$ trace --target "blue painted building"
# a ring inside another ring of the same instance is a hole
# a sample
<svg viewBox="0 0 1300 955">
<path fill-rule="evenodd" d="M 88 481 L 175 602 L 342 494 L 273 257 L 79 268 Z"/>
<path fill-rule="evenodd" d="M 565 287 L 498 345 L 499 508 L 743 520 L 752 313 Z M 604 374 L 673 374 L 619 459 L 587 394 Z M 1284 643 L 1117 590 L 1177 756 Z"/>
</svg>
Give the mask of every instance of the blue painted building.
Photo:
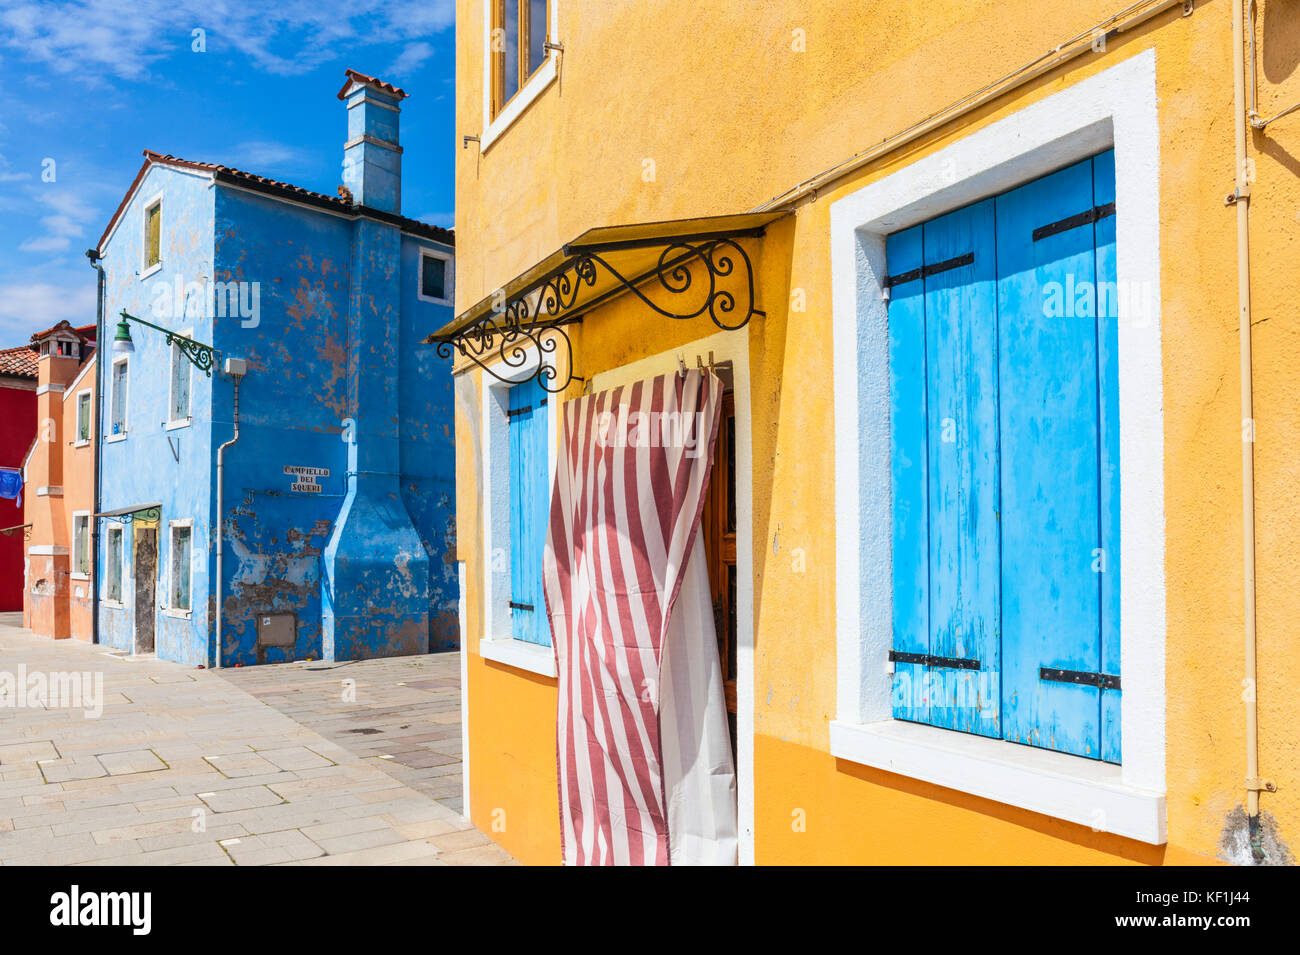
<svg viewBox="0 0 1300 955">
<path fill-rule="evenodd" d="M 102 463 L 97 581 L 101 643 L 188 664 L 215 664 L 219 631 L 221 665 L 313 658 L 347 660 L 457 647 L 459 640 L 456 610 L 453 408 L 449 367 L 421 340 L 452 318 L 453 236 L 449 231 L 401 216 L 400 106 L 404 91 L 350 70 L 341 92 L 349 120 L 339 197 L 327 196 L 225 167 L 150 152 L 97 247 L 104 274 L 104 319 L 110 336 L 121 311 L 216 349 L 214 368 L 154 327 L 130 321 L 131 345 L 105 349 L 100 424 Z M 226 523 L 220 546 L 215 532 L 222 514 Z"/>
</svg>

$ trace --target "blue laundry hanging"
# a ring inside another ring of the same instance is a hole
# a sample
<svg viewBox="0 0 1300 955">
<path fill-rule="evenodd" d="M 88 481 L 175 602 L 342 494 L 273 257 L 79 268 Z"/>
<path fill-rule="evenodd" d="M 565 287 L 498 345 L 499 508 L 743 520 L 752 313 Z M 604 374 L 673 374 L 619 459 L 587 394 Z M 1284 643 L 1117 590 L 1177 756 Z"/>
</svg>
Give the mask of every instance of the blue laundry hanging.
<svg viewBox="0 0 1300 955">
<path fill-rule="evenodd" d="M 23 477 L 20 470 L 5 468 L 0 468 L 0 498 L 14 499 L 18 508 L 22 506 Z"/>
</svg>

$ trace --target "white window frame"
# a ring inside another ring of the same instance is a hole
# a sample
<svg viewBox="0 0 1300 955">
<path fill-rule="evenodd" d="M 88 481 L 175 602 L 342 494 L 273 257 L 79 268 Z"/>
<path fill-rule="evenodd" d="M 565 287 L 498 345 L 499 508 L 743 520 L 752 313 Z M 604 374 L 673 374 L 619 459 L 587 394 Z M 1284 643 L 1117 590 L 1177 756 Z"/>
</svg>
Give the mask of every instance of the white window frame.
<svg viewBox="0 0 1300 955">
<path fill-rule="evenodd" d="M 493 64 L 492 40 L 494 0 L 486 0 L 483 4 L 484 13 L 483 52 L 483 123 L 479 146 L 481 153 L 486 153 L 489 148 L 558 77 L 558 50 L 547 50 L 543 62 L 495 117 L 492 116 Z M 556 43 L 559 35 L 559 0 L 550 0 L 547 38 L 546 42 Z"/>
<path fill-rule="evenodd" d="M 168 431 L 191 426 L 193 417 L 194 383 L 193 364 L 180 348 L 179 344 L 173 343 L 169 350 L 167 423 L 164 428 Z M 183 418 L 172 418 L 175 402 L 175 370 L 178 363 L 182 363 L 185 371 L 189 375 L 188 414 Z M 192 338 L 194 333 L 191 327 L 175 333 L 187 338 Z"/>
<path fill-rule="evenodd" d="M 76 580 L 91 580 L 94 563 L 94 556 L 91 544 L 92 540 L 91 527 L 91 515 L 89 511 L 82 510 L 72 512 L 72 537 L 70 577 Z M 84 519 L 85 523 L 84 540 L 82 547 L 78 547 L 77 536 L 78 522 Z M 86 553 L 85 570 L 80 570 L 80 561 L 83 546 Z"/>
<path fill-rule="evenodd" d="M 510 555 L 510 487 L 508 407 L 511 387 L 531 377 L 543 360 L 536 346 L 529 346 L 527 358 L 516 370 L 497 365 L 496 372 L 510 377 L 503 382 L 486 373 L 480 373 L 481 390 L 480 394 L 483 474 L 488 479 L 482 484 L 483 582 L 483 633 L 479 641 L 479 655 L 484 658 L 549 677 L 557 676 L 553 647 L 515 639 L 512 632 L 509 603 L 511 594 Z M 560 395 L 550 395 L 547 402 L 548 489 L 553 486 L 558 460 L 558 431 Z"/>
<path fill-rule="evenodd" d="M 125 558 L 126 554 L 126 532 L 124 523 L 117 521 L 108 521 L 104 528 L 104 540 L 105 572 L 101 592 L 101 603 L 105 606 L 119 609 L 126 606 L 127 594 L 127 578 Z M 110 543 L 112 531 L 120 531 L 118 545 L 118 563 L 120 599 L 112 599 L 109 595 L 111 580 L 108 562 L 111 547 Z"/>
<path fill-rule="evenodd" d="M 1053 94 L 839 199 L 831 205 L 837 541 L 837 718 L 830 723 L 831 755 L 1152 844 L 1166 842 L 1164 476 L 1159 270 L 1159 147 L 1154 50 L 1149 50 Z M 1145 290 L 1150 315 L 1134 309 L 1133 295 L 1121 299 L 1119 321 L 1119 387 L 1120 391 L 1122 766 L 892 718 L 888 652 L 892 643 L 890 411 L 885 250 L 885 236 L 1006 190 L 1113 147 L 1115 151 L 1118 287 Z"/>
<path fill-rule="evenodd" d="M 74 396 L 74 447 L 86 447 L 94 440 L 93 389 L 83 389 L 76 392 Z M 88 437 L 84 439 L 80 437 L 81 433 L 82 403 L 83 398 L 87 399 L 86 406 L 86 414 L 88 426 Z"/>
<path fill-rule="evenodd" d="M 125 440 L 129 432 L 130 356 L 125 354 L 114 357 L 110 367 L 108 408 L 109 412 L 109 433 L 104 436 L 104 442 L 109 443 Z M 116 369 L 119 364 L 127 366 L 125 373 L 125 387 L 122 401 L 123 421 L 122 431 L 116 434 L 112 432 L 114 408 L 116 403 Z"/>
<path fill-rule="evenodd" d="M 419 247 L 419 264 L 416 277 L 417 285 L 417 294 L 419 301 L 440 305 L 451 306 L 454 300 L 454 278 L 453 257 L 450 252 L 430 247 Z M 444 297 L 440 298 L 426 295 L 423 290 L 423 277 L 424 263 L 427 258 L 433 258 L 445 262 Z"/>
<path fill-rule="evenodd" d="M 194 564 L 195 546 L 194 523 L 192 518 L 170 520 L 168 524 L 167 539 L 166 588 L 166 604 L 163 611 L 166 616 L 188 619 L 192 618 L 195 579 Z M 175 546 L 174 531 L 178 528 L 190 528 L 190 582 L 189 605 L 182 607 L 173 604 L 174 592 L 172 574 L 175 561 L 173 552 Z"/>
<path fill-rule="evenodd" d="M 144 280 L 160 270 L 163 264 L 163 223 L 161 209 L 163 196 L 162 192 L 157 192 L 143 205 L 141 223 L 142 228 L 141 261 L 140 279 Z M 148 225 L 149 213 L 154 207 L 158 207 L 159 233 L 159 261 L 151 266 L 148 262 Z"/>
</svg>

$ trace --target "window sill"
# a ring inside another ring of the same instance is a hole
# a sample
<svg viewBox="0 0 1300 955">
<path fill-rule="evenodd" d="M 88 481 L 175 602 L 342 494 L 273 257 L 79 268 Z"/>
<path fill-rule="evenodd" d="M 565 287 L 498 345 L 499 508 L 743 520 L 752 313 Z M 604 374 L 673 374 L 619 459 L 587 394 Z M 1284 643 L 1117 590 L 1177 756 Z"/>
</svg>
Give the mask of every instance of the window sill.
<svg viewBox="0 0 1300 955">
<path fill-rule="evenodd" d="M 104 443 L 117 443 L 126 440 L 127 436 L 127 432 L 121 432 L 121 433 L 110 435 L 104 438 Z"/>
<path fill-rule="evenodd" d="M 510 639 L 484 639 L 479 640 L 479 654 L 482 658 L 504 664 L 508 666 L 553 678 L 557 676 L 554 652 L 551 647 L 528 643 L 520 640 Z"/>
<path fill-rule="evenodd" d="M 112 609 L 125 609 L 126 607 L 125 603 L 119 600 L 114 600 L 110 598 L 101 598 L 101 606 Z"/>
<path fill-rule="evenodd" d="M 87 439 L 79 439 L 74 442 L 74 448 L 81 448 L 89 446 L 92 443 Z"/>
<path fill-rule="evenodd" d="M 192 618 L 192 611 L 172 608 L 163 608 L 162 612 L 165 616 L 178 619 L 183 619 L 188 620 Z"/>
<path fill-rule="evenodd" d="M 491 144 L 508 129 L 558 76 L 557 53 L 551 52 L 543 63 L 525 83 L 523 87 L 506 103 L 499 113 L 486 124 L 481 134 L 480 153 L 486 153 Z"/>
<path fill-rule="evenodd" d="M 1121 767 L 1088 759 L 893 719 L 864 724 L 830 722 L 830 745 L 832 756 L 916 779 L 1154 845 L 1166 843 L 1166 796 L 1123 784 Z"/>
<path fill-rule="evenodd" d="M 90 581 L 90 575 L 86 573 L 77 572 L 73 572 L 69 574 L 71 580 L 86 581 Z"/>
<path fill-rule="evenodd" d="M 171 431 L 190 427 L 192 422 L 192 417 L 185 417 L 187 418 L 173 420 L 166 423 L 164 430 Z"/>
<path fill-rule="evenodd" d="M 142 281 L 156 273 L 162 269 L 162 264 L 160 260 L 159 262 L 153 265 L 148 267 L 140 273 L 140 278 Z"/>
</svg>

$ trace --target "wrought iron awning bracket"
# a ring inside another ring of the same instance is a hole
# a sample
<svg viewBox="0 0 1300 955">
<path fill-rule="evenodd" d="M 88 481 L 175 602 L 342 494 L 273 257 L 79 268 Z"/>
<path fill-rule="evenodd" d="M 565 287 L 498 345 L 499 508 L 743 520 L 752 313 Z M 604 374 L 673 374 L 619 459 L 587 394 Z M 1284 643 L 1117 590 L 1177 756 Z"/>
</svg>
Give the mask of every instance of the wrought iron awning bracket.
<svg viewBox="0 0 1300 955">
<path fill-rule="evenodd" d="M 455 351 L 500 381 L 517 384 L 536 378 L 546 392 L 560 393 L 574 380 L 585 380 L 573 374 L 572 344 L 565 327 L 614 297 L 630 292 L 656 314 L 679 321 L 707 315 L 720 330 L 739 330 L 754 316 L 766 314 L 755 306 L 753 263 L 738 239 L 762 237 L 763 227 L 748 230 L 587 244 L 571 243 L 564 247 L 565 262 L 506 300 L 502 306 L 448 336 L 431 336 L 425 341 L 436 345 L 439 357 L 450 358 Z M 646 248 L 661 248 L 657 264 L 636 276 L 625 275 L 604 256 L 611 253 Z M 698 277 L 707 277 L 707 294 L 676 310 L 660 299 L 689 294 Z M 615 281 L 614 286 L 586 301 L 579 301 L 583 287 L 594 288 L 602 271 Z M 738 273 L 737 262 L 744 268 L 744 282 L 733 289 L 729 280 Z M 555 360 L 563 352 L 563 375 Z M 536 352 L 537 363 L 530 373 L 526 371 Z M 657 285 L 663 295 L 649 295 Z"/>
<path fill-rule="evenodd" d="M 99 513 L 94 516 L 99 520 L 107 520 L 126 525 L 132 524 L 136 518 L 145 521 L 154 521 L 160 519 L 160 506 L 144 507 L 121 513 Z"/>
</svg>

